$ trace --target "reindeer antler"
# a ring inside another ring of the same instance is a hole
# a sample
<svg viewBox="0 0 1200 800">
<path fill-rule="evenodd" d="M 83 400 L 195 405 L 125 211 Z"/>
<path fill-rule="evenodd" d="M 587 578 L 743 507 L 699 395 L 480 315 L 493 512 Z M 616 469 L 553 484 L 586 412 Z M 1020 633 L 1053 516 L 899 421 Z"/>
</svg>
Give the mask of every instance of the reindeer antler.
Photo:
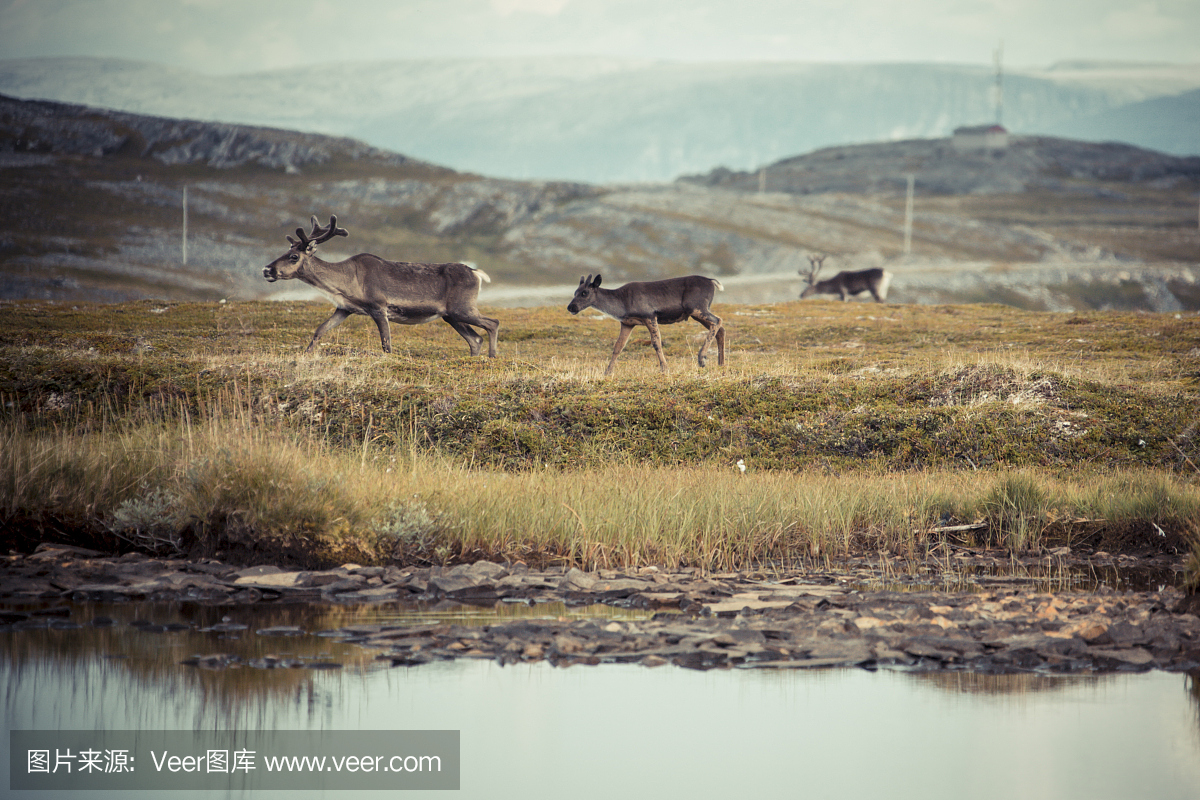
<svg viewBox="0 0 1200 800">
<path fill-rule="evenodd" d="M 310 235 L 314 245 L 323 243 L 337 236 L 348 236 L 348 231 L 337 226 L 337 219 L 335 215 L 331 215 L 329 225 L 324 228 L 319 227 L 315 215 L 310 218 L 314 229 Z"/>
<path fill-rule="evenodd" d="M 336 236 L 348 236 L 348 231 L 336 225 L 336 215 L 331 215 L 330 222 L 327 227 L 321 227 L 315 215 L 311 217 L 312 232 L 307 234 L 299 227 L 295 230 L 299 240 L 294 240 L 289 234 L 286 238 L 292 246 L 310 250 Z"/>
<path fill-rule="evenodd" d="M 805 277 L 807 281 L 810 285 L 814 283 L 817 275 L 821 268 L 825 259 L 827 258 L 827 254 L 821 254 L 815 255 L 811 254 L 807 256 L 811 266 L 810 272 L 806 275 L 801 271 L 801 275 Z"/>
</svg>

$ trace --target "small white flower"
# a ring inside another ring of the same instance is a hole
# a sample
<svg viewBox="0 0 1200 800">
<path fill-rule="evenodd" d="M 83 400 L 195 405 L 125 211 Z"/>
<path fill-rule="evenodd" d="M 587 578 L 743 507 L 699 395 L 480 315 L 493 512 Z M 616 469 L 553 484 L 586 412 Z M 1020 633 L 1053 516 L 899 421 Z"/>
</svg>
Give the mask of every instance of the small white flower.
<svg viewBox="0 0 1200 800">
<path fill-rule="evenodd" d="M 745 463 L 743 459 L 739 459 L 736 463 L 736 465 L 742 474 L 746 471 L 746 467 Z"/>
<path fill-rule="evenodd" d="M 1144 439 L 1139 439 L 1138 445 L 1142 447 L 1146 447 L 1146 443 Z"/>
</svg>

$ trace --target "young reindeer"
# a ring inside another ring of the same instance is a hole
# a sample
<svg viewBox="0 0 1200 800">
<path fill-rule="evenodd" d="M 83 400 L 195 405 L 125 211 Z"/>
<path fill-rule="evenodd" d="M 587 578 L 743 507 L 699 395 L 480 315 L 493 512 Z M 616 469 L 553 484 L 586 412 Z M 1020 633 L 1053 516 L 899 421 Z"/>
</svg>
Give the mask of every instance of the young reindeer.
<svg viewBox="0 0 1200 800">
<path fill-rule="evenodd" d="M 315 247 L 337 236 L 347 236 L 348 232 L 336 225 L 336 216 L 331 216 L 329 226 L 322 228 L 313 215 L 311 232 L 306 235 L 301 227 L 296 229 L 298 241 L 289 236 L 290 250 L 262 270 L 266 281 L 299 279 L 321 291 L 335 306 L 334 313 L 317 328 L 306 351 L 313 351 L 321 337 L 354 313 L 369 316 L 377 326 L 384 352 L 392 352 L 389 320 L 404 324 L 421 324 L 440 317 L 466 340 L 472 356 L 478 355 L 483 339 L 472 326 L 486 330 L 489 342 L 488 357 L 496 357 L 498 320 L 481 316 L 476 306 L 480 284 L 491 279 L 484 272 L 462 263 L 439 264 L 394 262 L 364 253 L 336 263 L 325 262 L 314 255 Z"/>
<path fill-rule="evenodd" d="M 828 279 L 816 282 L 816 277 L 827 255 L 808 255 L 812 269 L 806 274 L 803 270 L 798 270 L 808 284 L 799 297 L 804 299 L 815 294 L 838 294 L 843 302 L 847 300 L 847 295 L 856 295 L 869 291 L 876 302 L 881 303 L 885 301 L 892 274 L 880 268 L 873 268 L 855 272 L 843 271 Z"/>
<path fill-rule="evenodd" d="M 717 291 L 724 287 L 715 279 L 697 275 L 656 281 L 628 283 L 614 290 L 601 288 L 601 275 L 582 277 L 568 308 L 569 313 L 576 314 L 591 306 L 619 321 L 621 326 L 605 375 L 612 375 L 617 359 L 635 326 L 646 325 L 663 373 L 667 373 L 667 362 L 663 353 L 659 325 L 671 324 L 692 318 L 709 330 L 698 352 L 698 365 L 704 368 L 706 350 L 715 337 L 718 347 L 718 365 L 724 365 L 725 333 L 721 320 L 708 309 Z"/>
</svg>

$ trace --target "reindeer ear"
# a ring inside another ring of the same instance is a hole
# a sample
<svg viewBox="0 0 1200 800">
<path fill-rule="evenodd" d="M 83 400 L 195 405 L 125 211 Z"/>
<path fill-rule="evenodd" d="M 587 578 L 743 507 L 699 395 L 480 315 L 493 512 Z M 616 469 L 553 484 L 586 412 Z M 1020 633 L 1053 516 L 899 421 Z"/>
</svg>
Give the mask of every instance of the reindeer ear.
<svg viewBox="0 0 1200 800">
<path fill-rule="evenodd" d="M 601 274 L 596 274 L 594 279 L 591 283 L 591 288 L 599 288 L 601 284 Z"/>
</svg>

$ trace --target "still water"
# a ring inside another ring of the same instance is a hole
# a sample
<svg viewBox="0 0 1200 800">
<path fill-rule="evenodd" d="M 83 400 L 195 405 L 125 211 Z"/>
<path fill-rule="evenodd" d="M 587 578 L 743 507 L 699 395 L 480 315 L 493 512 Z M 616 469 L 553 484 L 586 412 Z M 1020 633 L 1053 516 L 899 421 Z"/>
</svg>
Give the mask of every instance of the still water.
<svg viewBox="0 0 1200 800">
<path fill-rule="evenodd" d="M 847 670 L 740 670 L 697 672 L 669 666 L 653 669 L 632 665 L 555 668 L 543 662 L 502 667 L 492 661 L 464 660 L 393 669 L 371 651 L 330 637 L 258 635 L 265 626 L 295 625 L 315 634 L 388 611 L 294 607 L 256 611 L 129 604 L 114 607 L 74 606 L 70 618 L 84 626 L 0 631 L 5 740 L 0 759 L 8 791 L 8 731 L 31 729 L 249 730 L 461 730 L 461 789 L 457 792 L 404 792 L 407 797 L 521 798 L 708 797 L 734 796 L 943 798 L 1195 798 L 1200 796 L 1200 693 L 1194 676 L 1160 673 L 1068 677 Z M 180 665 L 188 656 L 237 653 L 244 663 L 220 670 Z M 268 654 L 335 669 L 263 669 L 248 665 Z M 49 798 L 52 791 L 11 792 L 12 797 Z M 133 622 L 181 622 L 174 631 Z M 123 797 L 128 793 L 71 793 L 58 795 Z M 96 616 L 112 617 L 112 626 L 87 625 Z M 249 792 L 248 797 L 292 796 L 296 793 Z M 346 796 L 310 790 L 301 797 Z M 211 796 L 175 790 L 169 797 Z"/>
</svg>

